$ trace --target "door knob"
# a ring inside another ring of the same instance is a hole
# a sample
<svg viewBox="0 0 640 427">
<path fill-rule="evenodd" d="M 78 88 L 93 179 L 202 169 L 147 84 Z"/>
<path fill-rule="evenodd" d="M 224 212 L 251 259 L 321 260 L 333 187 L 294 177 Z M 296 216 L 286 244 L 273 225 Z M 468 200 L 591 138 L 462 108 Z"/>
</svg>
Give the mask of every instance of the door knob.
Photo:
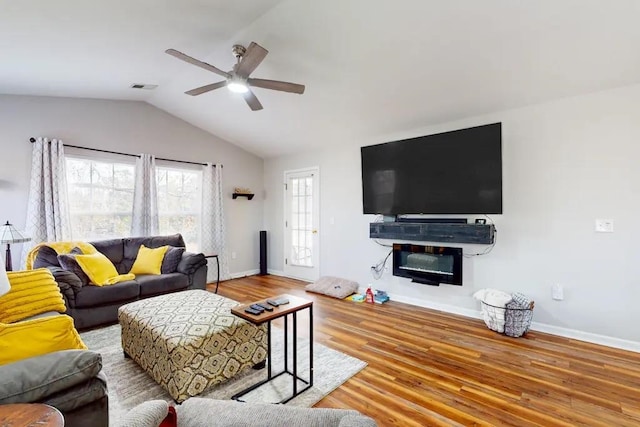
<svg viewBox="0 0 640 427">
<path fill-rule="evenodd" d="M 312 229 L 312 233 L 314 234 L 317 234 L 318 232 L 318 231 L 314 229 L 313 231 Z"/>
</svg>

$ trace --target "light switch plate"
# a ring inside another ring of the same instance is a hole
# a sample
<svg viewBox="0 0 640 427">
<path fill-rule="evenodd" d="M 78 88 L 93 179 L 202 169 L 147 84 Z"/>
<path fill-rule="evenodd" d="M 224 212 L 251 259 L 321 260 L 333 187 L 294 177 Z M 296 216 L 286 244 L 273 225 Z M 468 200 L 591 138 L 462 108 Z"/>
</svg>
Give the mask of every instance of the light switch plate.
<svg viewBox="0 0 640 427">
<path fill-rule="evenodd" d="M 614 231 L 613 224 L 613 219 L 596 219 L 595 222 L 595 231 L 598 232 L 611 233 Z"/>
<path fill-rule="evenodd" d="M 560 284 L 554 284 L 552 287 L 552 299 L 560 301 L 564 299 L 564 293 L 563 286 Z"/>
</svg>

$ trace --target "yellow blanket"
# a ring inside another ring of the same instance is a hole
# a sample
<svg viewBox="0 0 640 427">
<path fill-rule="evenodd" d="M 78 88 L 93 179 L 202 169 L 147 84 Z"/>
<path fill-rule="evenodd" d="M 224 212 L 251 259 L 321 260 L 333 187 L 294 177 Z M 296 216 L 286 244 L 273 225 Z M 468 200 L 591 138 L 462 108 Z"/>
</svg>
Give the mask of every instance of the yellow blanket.
<svg viewBox="0 0 640 427">
<path fill-rule="evenodd" d="M 65 315 L 34 319 L 10 324 L 0 323 L 0 365 L 61 350 L 76 349 L 87 349 L 73 325 L 73 319 Z"/>
<path fill-rule="evenodd" d="M 0 297 L 0 322 L 5 323 L 11 323 L 32 316 L 49 311 L 55 311 L 63 313 L 67 310 L 63 298 L 51 272 L 45 268 L 40 269 L 14 272 L 6 272 L 12 289 L 6 294 Z"/>
<path fill-rule="evenodd" d="M 26 269 L 31 270 L 39 249 L 43 246 L 48 246 L 54 249 L 59 254 L 66 254 L 71 252 L 77 246 L 85 254 L 92 254 L 97 252 L 94 246 L 86 242 L 74 241 L 69 242 L 49 242 L 41 243 L 33 247 L 27 255 L 26 264 Z"/>
</svg>

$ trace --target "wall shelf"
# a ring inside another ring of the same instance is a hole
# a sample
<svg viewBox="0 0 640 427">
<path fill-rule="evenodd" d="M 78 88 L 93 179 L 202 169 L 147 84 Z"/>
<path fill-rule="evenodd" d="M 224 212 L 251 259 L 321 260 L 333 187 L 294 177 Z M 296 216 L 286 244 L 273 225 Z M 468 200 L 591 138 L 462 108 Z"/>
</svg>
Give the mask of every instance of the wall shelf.
<svg viewBox="0 0 640 427">
<path fill-rule="evenodd" d="M 245 197 L 249 200 L 252 200 L 254 196 L 254 194 L 250 193 L 233 193 L 232 196 L 233 199 L 235 199 L 238 197 Z"/>
<path fill-rule="evenodd" d="M 488 244 L 492 244 L 494 240 L 495 228 L 493 224 L 474 224 L 452 223 L 420 223 L 398 222 L 379 222 L 375 223 L 370 223 L 370 238 L 379 239 L 388 239 L 418 241 L 457 243 Z"/>
</svg>

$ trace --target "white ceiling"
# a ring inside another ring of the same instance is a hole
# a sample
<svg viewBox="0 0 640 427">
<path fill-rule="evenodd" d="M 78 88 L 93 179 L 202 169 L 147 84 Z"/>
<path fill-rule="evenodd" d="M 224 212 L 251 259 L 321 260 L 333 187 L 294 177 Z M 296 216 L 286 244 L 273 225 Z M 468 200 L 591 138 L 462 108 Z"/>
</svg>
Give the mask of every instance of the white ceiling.
<svg viewBox="0 0 640 427">
<path fill-rule="evenodd" d="M 381 136 L 456 119 L 640 82 L 640 0 L 237 0 L 0 0 L 0 93 L 139 100 L 147 102 L 261 156 L 271 157 L 352 140 L 378 142 Z M 184 91 L 221 80 L 218 76 L 166 55 L 163 50 L 172 47 L 229 71 L 234 61 L 230 48 L 235 43 L 247 44 L 254 40 L 271 52 L 251 76 L 306 84 L 307 90 L 303 96 L 255 88 L 255 92 L 265 108 L 253 113 L 239 96 L 222 89 L 191 98 Z M 129 89 L 132 83 L 159 84 L 155 91 Z"/>
</svg>

